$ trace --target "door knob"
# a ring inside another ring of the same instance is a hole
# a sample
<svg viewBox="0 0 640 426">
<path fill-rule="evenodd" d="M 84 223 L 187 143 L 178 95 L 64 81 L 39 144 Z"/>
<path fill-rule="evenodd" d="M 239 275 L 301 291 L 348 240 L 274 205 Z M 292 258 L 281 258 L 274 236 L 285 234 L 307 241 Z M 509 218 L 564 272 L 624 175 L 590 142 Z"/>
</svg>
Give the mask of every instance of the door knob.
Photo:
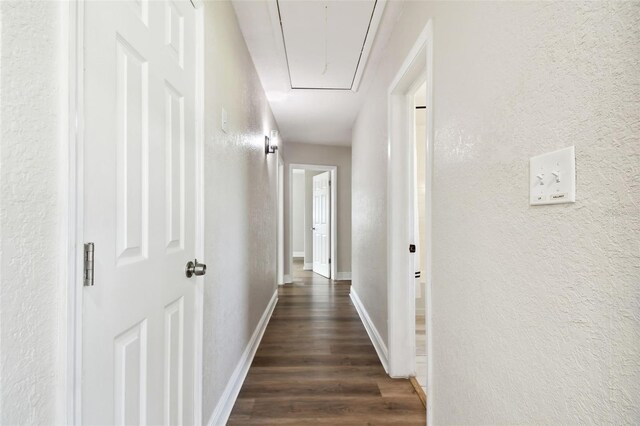
<svg viewBox="0 0 640 426">
<path fill-rule="evenodd" d="M 190 278 L 194 275 L 201 276 L 206 274 L 206 264 L 200 263 L 199 264 L 196 258 L 194 261 L 188 261 L 185 268 L 185 273 L 186 277 Z"/>
</svg>

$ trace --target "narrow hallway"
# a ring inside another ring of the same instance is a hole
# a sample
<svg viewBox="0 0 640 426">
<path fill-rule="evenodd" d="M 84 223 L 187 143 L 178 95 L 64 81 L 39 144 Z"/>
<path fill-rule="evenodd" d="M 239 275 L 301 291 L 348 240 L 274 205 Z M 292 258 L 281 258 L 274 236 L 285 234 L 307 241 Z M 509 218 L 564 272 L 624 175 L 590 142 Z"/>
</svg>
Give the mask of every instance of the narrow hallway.
<svg viewBox="0 0 640 426">
<path fill-rule="evenodd" d="M 640 426 L 640 1 L 244 0 L 0 0 L 0 425 L 204 425 L 621 425 Z"/>
<path fill-rule="evenodd" d="M 425 409 L 409 381 L 402 379 L 391 379 L 385 372 L 349 297 L 351 281 L 332 281 L 302 269 L 302 263 L 294 263 L 294 282 L 280 287 L 278 302 L 227 424 L 302 424 L 312 422 L 318 424 L 342 424 L 393 423 L 425 425 Z"/>
</svg>

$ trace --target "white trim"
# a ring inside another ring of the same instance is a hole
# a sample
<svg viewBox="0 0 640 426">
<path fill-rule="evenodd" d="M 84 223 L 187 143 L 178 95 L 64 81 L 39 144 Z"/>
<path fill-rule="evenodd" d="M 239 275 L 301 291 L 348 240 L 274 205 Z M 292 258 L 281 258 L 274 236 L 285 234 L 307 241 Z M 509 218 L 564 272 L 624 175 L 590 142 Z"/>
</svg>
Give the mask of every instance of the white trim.
<svg viewBox="0 0 640 426">
<path fill-rule="evenodd" d="M 313 268 L 313 263 L 311 262 L 306 262 L 308 263 L 304 263 L 303 268 L 303 270 L 312 270 Z"/>
<path fill-rule="evenodd" d="M 284 264 L 285 266 L 284 253 L 284 160 L 279 149 L 277 159 L 277 210 L 278 214 L 277 221 L 277 270 L 276 283 L 280 285 L 285 283 L 284 276 Z"/>
<path fill-rule="evenodd" d="M 278 300 L 278 291 L 276 290 L 273 295 L 256 327 L 251 338 L 237 364 L 207 424 L 215 426 L 226 424 L 243 384 L 257 350 Z"/>
<path fill-rule="evenodd" d="M 195 224 L 195 251 L 196 257 L 206 263 L 204 234 L 205 226 L 205 191 L 204 184 L 205 180 L 204 143 L 205 134 L 204 125 L 204 66 L 205 62 L 204 35 L 204 10 L 202 2 L 193 0 L 195 11 L 195 35 L 196 39 L 195 56 L 196 79 L 195 84 L 195 155 L 196 166 L 195 175 L 195 211 L 196 215 Z M 196 277 L 195 287 L 194 314 L 194 382 L 193 421 L 200 424 L 202 420 L 202 409 L 203 391 L 202 380 L 203 376 L 204 324 L 204 298 L 205 276 Z"/>
<path fill-rule="evenodd" d="M 350 281 L 352 276 L 351 272 L 338 272 L 336 275 L 336 276 L 335 280 L 342 281 Z"/>
<path fill-rule="evenodd" d="M 84 143 L 83 139 L 84 63 L 83 53 L 84 49 L 84 1 L 68 2 L 67 36 L 68 40 L 68 66 L 67 71 L 68 83 L 68 114 L 67 129 L 68 145 L 66 155 L 67 178 L 65 211 L 62 235 L 66 242 L 66 248 L 64 256 L 66 260 L 64 282 L 66 287 L 67 305 L 66 321 L 67 325 L 66 352 L 65 416 L 67 424 L 81 424 L 82 358 L 82 273 L 83 251 L 79 249 L 84 245 L 83 218 L 83 190 L 84 186 L 83 151 Z"/>
<path fill-rule="evenodd" d="M 358 91 L 370 55 L 374 40 L 376 37 L 378 28 L 381 22 L 383 14 L 387 1 L 388 0 L 377 0 L 375 9 L 371 18 L 369 27 L 366 39 L 361 52 L 360 61 L 358 65 L 351 89 L 354 93 Z"/>
<path fill-rule="evenodd" d="M 294 251 L 292 255 L 292 257 L 297 258 L 304 258 L 304 251 Z"/>
<path fill-rule="evenodd" d="M 373 345 L 384 368 L 387 373 L 389 372 L 388 361 L 388 352 L 387 347 L 365 308 L 355 290 L 352 286 L 350 292 L 350 297 L 357 311 L 362 322 Z"/>
<path fill-rule="evenodd" d="M 293 186 L 292 177 L 294 169 L 300 169 L 318 171 L 327 171 L 331 172 L 331 225 L 331 238 L 330 245 L 331 257 L 330 278 L 332 279 L 336 276 L 337 272 L 338 245 L 337 240 L 337 189 L 338 185 L 337 166 L 333 166 L 308 164 L 293 164 L 289 164 L 288 177 L 289 184 L 287 189 L 289 195 L 287 208 L 289 220 L 285 225 L 289 230 L 289 251 L 292 252 L 293 242 L 293 234 L 291 230 L 292 214 L 292 204 L 291 195 L 293 191 Z M 293 270 L 293 265 L 292 256 L 289 256 L 289 270 L 291 274 Z M 285 279 L 285 283 L 292 282 Z"/>
<path fill-rule="evenodd" d="M 413 160 L 415 155 L 412 147 L 414 119 L 413 91 L 418 83 L 426 81 L 426 102 L 427 108 L 426 133 L 426 168 L 426 237 L 424 278 L 426 282 L 425 297 L 427 348 L 427 393 L 432 401 L 434 397 L 433 377 L 432 288 L 432 218 L 433 130 L 433 22 L 429 20 L 410 51 L 388 89 L 388 117 L 389 121 L 388 160 L 388 240 L 387 254 L 388 262 L 388 314 L 389 374 L 394 377 L 408 376 L 415 372 L 415 298 L 414 259 L 410 256 L 407 245 L 413 240 L 414 216 Z M 433 403 L 427 405 L 427 424 L 433 424 Z"/>
<path fill-rule="evenodd" d="M 434 350 L 433 345 L 433 314 L 432 303 L 433 237 L 433 222 L 432 218 L 433 204 L 432 198 L 433 188 L 434 158 L 434 107 L 433 92 L 434 88 L 433 77 L 434 73 L 433 56 L 434 45 L 433 38 L 433 25 L 430 19 L 424 30 L 424 36 L 426 48 L 426 65 L 427 101 L 431 106 L 427 112 L 426 123 L 426 150 L 427 160 L 426 165 L 428 169 L 425 177 L 426 197 L 425 201 L 426 223 L 425 237 L 426 241 L 425 271 L 425 295 L 427 359 L 427 375 L 426 392 L 432 402 L 435 392 L 434 386 L 433 363 Z M 428 404 L 427 413 L 427 424 L 433 424 L 433 404 Z"/>
<path fill-rule="evenodd" d="M 284 277 L 283 283 L 286 284 L 292 283 L 292 276 L 289 274 L 285 274 Z"/>
</svg>

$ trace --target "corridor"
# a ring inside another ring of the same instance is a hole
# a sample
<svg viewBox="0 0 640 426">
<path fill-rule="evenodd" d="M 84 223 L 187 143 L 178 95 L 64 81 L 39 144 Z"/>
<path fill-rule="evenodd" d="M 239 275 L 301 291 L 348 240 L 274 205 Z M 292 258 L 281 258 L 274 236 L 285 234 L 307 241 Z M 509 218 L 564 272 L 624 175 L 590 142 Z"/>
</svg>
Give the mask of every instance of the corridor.
<svg viewBox="0 0 640 426">
<path fill-rule="evenodd" d="M 640 1 L 249 0 L 0 0 L 0 425 L 381 425 L 640 425 Z"/>
<path fill-rule="evenodd" d="M 279 288 L 279 299 L 231 415 L 228 424 L 324 424 L 364 424 L 397 423 L 405 425 L 424 425 L 426 413 L 423 406 L 409 381 L 402 379 L 391 379 L 385 372 L 349 297 L 350 281 L 332 281 L 302 269 L 302 263 L 295 263 L 293 283 Z"/>
</svg>

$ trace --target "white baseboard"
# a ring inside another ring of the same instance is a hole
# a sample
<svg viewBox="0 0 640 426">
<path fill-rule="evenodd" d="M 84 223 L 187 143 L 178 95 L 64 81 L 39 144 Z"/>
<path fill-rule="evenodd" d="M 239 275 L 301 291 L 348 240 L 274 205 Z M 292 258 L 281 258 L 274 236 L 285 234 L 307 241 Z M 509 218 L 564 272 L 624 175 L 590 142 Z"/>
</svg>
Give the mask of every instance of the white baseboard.
<svg viewBox="0 0 640 426">
<path fill-rule="evenodd" d="M 278 291 L 276 290 L 266 308 L 257 326 L 235 368 L 207 424 L 210 426 L 217 426 L 226 424 L 248 372 L 256 352 L 278 300 Z"/>
<path fill-rule="evenodd" d="M 338 272 L 337 271 L 335 280 L 351 280 L 351 272 Z"/>
<path fill-rule="evenodd" d="M 292 257 L 295 258 L 304 258 L 305 254 L 304 251 L 295 251 L 292 253 Z"/>
<path fill-rule="evenodd" d="M 284 276 L 284 284 L 292 283 L 293 282 L 292 277 L 291 275 L 287 274 L 285 275 Z"/>
<path fill-rule="evenodd" d="M 386 346 L 365 308 L 353 287 L 351 287 L 350 294 L 351 299 L 359 315 L 382 364 L 386 372 L 389 373 L 388 364 L 388 351 Z"/>
<path fill-rule="evenodd" d="M 311 262 L 309 263 L 304 263 L 303 270 L 312 270 L 313 268 L 313 263 Z"/>
</svg>

